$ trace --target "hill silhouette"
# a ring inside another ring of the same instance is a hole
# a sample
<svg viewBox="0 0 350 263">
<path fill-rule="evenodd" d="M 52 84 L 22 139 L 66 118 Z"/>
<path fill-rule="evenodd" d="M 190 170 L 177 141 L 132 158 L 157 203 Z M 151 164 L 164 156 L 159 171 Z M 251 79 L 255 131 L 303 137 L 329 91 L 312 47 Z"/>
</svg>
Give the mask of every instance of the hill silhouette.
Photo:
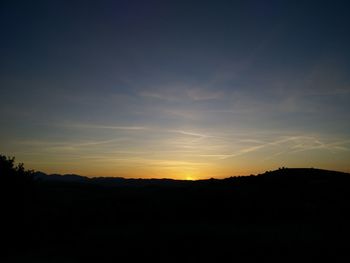
<svg viewBox="0 0 350 263">
<path fill-rule="evenodd" d="M 281 181 L 286 180 L 305 180 L 309 181 L 326 180 L 335 180 L 334 176 L 349 176 L 348 173 L 312 168 L 283 168 L 285 167 L 272 171 L 268 171 L 262 174 L 246 176 L 237 176 L 221 179 L 213 179 L 215 178 L 199 180 L 180 180 L 164 178 L 160 179 L 150 178 L 152 179 L 134 178 L 112 177 L 88 177 L 75 174 L 47 174 L 40 172 L 33 173 L 34 179 L 46 182 L 67 182 L 84 183 L 114 187 L 117 186 L 138 186 L 163 185 L 175 186 L 180 185 L 195 185 L 206 184 L 209 182 L 213 183 L 214 181 L 223 183 L 232 182 L 238 183 L 247 180 L 252 181 L 251 177 L 259 177 L 259 179 L 254 179 L 259 181 L 268 179 L 269 180 Z"/>
<path fill-rule="evenodd" d="M 1 181 L 3 188 L 2 203 L 7 204 L 3 210 L 6 220 L 2 227 L 6 242 L 3 246 L 2 262 L 126 262 L 140 261 L 165 262 L 288 262 L 303 261 L 314 262 L 324 259 L 334 262 L 343 262 L 349 259 L 347 240 L 349 236 L 350 174 L 316 169 L 294 169 L 284 168 L 258 175 L 194 181 L 183 181 L 163 179 L 88 178 L 75 175 L 47 175 L 18 169 L 13 166 L 10 170 L 17 171 L 16 180 L 8 180 L 9 172 L 3 168 L 8 159 L 1 158 Z"/>
</svg>

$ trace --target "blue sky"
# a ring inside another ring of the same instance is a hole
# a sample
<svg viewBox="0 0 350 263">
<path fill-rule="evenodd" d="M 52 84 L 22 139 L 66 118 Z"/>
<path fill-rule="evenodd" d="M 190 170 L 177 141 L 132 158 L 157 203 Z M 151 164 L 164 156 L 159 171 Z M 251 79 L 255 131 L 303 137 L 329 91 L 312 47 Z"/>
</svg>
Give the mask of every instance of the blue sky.
<svg viewBox="0 0 350 263">
<path fill-rule="evenodd" d="M 0 150 L 3 154 L 14 155 L 30 168 L 47 172 L 76 173 L 92 176 L 103 176 L 197 178 L 220 177 L 261 172 L 282 166 L 299 167 L 313 167 L 349 171 L 350 150 L 350 63 L 349 4 L 345 1 L 96 1 L 3 1 L 0 5 L 1 54 L 0 67 Z"/>
</svg>

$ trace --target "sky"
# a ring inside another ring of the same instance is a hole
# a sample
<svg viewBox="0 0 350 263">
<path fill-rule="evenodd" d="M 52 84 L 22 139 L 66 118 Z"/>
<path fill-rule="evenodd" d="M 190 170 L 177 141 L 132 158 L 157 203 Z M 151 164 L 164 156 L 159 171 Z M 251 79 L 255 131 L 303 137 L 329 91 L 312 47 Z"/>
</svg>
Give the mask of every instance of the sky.
<svg viewBox="0 0 350 263">
<path fill-rule="evenodd" d="M 151 178 L 198 179 L 254 174 L 282 167 L 312 167 L 350 172 L 350 3 L 346 1 L 257 1 L 155 1 L 151 0 L 93 1 L 5 1 L 0 2 L 0 153 L 14 157 L 28 168 L 49 173 L 75 173 L 88 176 L 114 176 Z"/>
</svg>

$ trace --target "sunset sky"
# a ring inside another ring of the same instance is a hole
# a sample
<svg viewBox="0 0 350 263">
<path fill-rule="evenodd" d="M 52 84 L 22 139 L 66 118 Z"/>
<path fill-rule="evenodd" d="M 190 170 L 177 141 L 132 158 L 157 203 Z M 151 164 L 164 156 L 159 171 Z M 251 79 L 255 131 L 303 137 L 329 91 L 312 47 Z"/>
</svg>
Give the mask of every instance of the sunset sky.
<svg viewBox="0 0 350 263">
<path fill-rule="evenodd" d="M 0 1 L 0 154 L 14 156 L 28 168 L 50 173 L 74 173 L 90 176 L 113 176 L 155 178 L 198 179 L 214 177 L 218 178 L 262 172 L 280 167 L 313 167 L 350 172 L 350 1 L 342 1 L 151 1 L 116 0 L 112 1 Z"/>
</svg>

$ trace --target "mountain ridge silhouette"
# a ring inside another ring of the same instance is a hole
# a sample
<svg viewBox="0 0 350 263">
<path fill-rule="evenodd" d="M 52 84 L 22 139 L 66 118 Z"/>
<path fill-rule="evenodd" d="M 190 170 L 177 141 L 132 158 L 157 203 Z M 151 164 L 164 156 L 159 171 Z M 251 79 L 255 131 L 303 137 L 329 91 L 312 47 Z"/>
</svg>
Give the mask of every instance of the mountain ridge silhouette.
<svg viewBox="0 0 350 263">
<path fill-rule="evenodd" d="M 254 175 L 250 175 L 232 176 L 224 178 L 214 178 L 194 180 L 187 180 L 167 178 L 137 178 L 115 177 L 109 177 L 103 176 L 95 177 L 91 177 L 75 174 L 48 174 L 41 172 L 36 172 L 33 174 L 35 179 L 47 182 L 60 182 L 83 183 L 102 185 L 119 186 L 127 185 L 130 186 L 163 185 L 189 185 L 212 182 L 215 181 L 220 182 L 250 180 L 248 179 L 253 177 L 261 179 L 267 177 L 274 178 L 281 177 L 286 180 L 286 177 L 294 177 L 308 179 L 327 178 L 330 176 L 350 176 L 350 173 L 316 168 L 287 168 L 283 167 L 278 169 Z"/>
</svg>

